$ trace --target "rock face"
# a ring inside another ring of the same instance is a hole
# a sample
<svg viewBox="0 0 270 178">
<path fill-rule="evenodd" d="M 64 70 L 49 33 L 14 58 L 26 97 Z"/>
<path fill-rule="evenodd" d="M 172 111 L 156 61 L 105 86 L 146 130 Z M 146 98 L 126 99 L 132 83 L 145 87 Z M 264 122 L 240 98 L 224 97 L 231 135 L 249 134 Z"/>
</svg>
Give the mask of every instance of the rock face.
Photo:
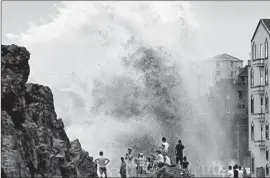
<svg viewBox="0 0 270 178">
<path fill-rule="evenodd" d="M 158 169 L 153 173 L 150 175 L 148 175 L 148 177 L 159 178 L 177 178 L 175 177 L 179 178 L 181 177 L 185 178 L 189 178 L 194 177 L 194 175 L 188 174 L 184 174 L 183 170 L 181 170 L 175 167 L 168 167 L 164 166 L 164 167 Z"/>
<path fill-rule="evenodd" d="M 1 45 L 1 80 L 2 84 L 1 91 L 1 107 L 2 111 L 1 120 L 2 127 L 1 134 L 1 149 L 2 153 L 1 158 L 1 176 L 6 177 L 93 177 L 97 177 L 96 169 L 96 165 L 93 161 L 93 157 L 90 157 L 88 153 L 82 149 L 78 140 L 70 142 L 64 129 L 64 125 L 62 119 L 58 119 L 54 109 L 53 95 L 49 87 L 36 84 L 26 84 L 30 71 L 28 62 L 30 55 L 26 48 L 13 45 Z"/>
</svg>

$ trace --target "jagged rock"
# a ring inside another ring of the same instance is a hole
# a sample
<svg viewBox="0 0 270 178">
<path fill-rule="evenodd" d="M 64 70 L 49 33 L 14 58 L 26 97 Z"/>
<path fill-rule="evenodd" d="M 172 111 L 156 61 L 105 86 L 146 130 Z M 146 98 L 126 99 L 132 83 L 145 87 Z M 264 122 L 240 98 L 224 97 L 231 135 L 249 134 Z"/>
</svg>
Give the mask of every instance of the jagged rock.
<svg viewBox="0 0 270 178">
<path fill-rule="evenodd" d="M 71 143 L 71 147 L 70 152 L 71 158 L 78 169 L 77 170 L 77 176 L 80 177 L 83 175 L 87 175 L 89 177 L 97 177 L 97 175 L 95 171 L 90 171 L 92 170 L 96 170 L 97 168 L 98 167 L 94 164 L 92 164 L 93 160 L 93 157 L 89 157 L 89 153 L 82 149 L 81 146 L 81 145 L 78 139 L 77 139 L 72 142 Z"/>
<path fill-rule="evenodd" d="M 154 172 L 149 175 L 148 177 L 163 178 L 170 178 L 183 177 L 188 178 L 195 177 L 190 174 L 184 174 L 183 170 L 179 169 L 176 167 L 170 167 L 164 166 L 160 168 L 159 168 Z"/>
<path fill-rule="evenodd" d="M 97 177 L 96 166 L 93 162 L 93 158 L 89 156 L 88 152 L 83 150 L 78 140 L 76 140 L 71 144 L 64 129 L 64 125 L 62 119 L 58 119 L 54 109 L 53 95 L 49 87 L 36 84 L 26 84 L 30 70 L 28 62 L 30 55 L 26 48 L 13 45 L 2 45 L 1 68 L 2 79 L 1 96 L 2 105 L 1 122 L 2 126 L 1 135 L 2 136 L 1 143 L 2 147 L 1 162 L 2 177 L 92 177 Z"/>
</svg>

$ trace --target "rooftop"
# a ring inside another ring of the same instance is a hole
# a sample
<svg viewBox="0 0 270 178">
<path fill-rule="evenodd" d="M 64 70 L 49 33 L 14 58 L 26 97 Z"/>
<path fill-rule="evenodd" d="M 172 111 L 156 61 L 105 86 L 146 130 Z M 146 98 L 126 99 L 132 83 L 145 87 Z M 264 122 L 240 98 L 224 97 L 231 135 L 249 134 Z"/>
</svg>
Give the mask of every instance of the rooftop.
<svg viewBox="0 0 270 178">
<path fill-rule="evenodd" d="M 225 61 L 231 61 L 238 62 L 242 62 L 244 61 L 240 59 L 232 56 L 225 53 L 223 54 L 217 55 L 209 59 L 209 60 L 213 61 L 211 60 L 218 61 L 216 60 Z"/>
<path fill-rule="evenodd" d="M 270 36 L 270 19 L 260 19 L 258 24 L 257 25 L 257 26 L 251 39 L 252 42 L 254 38 L 258 29 L 259 25 L 262 24 L 262 25 L 268 33 Z"/>
<path fill-rule="evenodd" d="M 265 25 L 268 29 L 270 32 L 270 19 L 261 19 L 264 23 Z"/>
</svg>

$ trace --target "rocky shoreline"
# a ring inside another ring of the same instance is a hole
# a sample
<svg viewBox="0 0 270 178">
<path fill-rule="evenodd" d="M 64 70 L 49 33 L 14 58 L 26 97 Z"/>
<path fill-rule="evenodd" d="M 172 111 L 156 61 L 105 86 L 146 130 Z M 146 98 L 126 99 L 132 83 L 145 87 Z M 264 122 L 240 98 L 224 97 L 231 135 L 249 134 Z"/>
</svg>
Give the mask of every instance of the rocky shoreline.
<svg viewBox="0 0 270 178">
<path fill-rule="evenodd" d="M 1 137 L 2 154 L 1 158 L 1 177 L 79 177 L 98 177 L 97 172 L 96 165 L 93 161 L 93 157 L 89 156 L 88 152 L 82 149 L 80 142 L 77 140 L 70 142 L 64 129 L 64 125 L 62 119 L 57 117 L 54 107 L 53 95 L 49 87 L 37 84 L 27 83 L 28 78 L 30 71 L 29 63 L 30 53 L 26 48 L 15 45 L 1 45 L 1 80 L 2 84 L 1 89 L 1 99 L 2 103 L 1 122 L 2 126 Z"/>
</svg>

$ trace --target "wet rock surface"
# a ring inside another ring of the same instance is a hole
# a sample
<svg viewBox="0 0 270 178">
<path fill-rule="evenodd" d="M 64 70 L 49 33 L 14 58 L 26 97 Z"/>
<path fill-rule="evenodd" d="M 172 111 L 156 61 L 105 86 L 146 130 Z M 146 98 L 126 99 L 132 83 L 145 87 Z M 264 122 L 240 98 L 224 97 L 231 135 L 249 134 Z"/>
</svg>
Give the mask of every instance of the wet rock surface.
<svg viewBox="0 0 270 178">
<path fill-rule="evenodd" d="M 30 83 L 26 84 L 30 72 L 30 68 L 28 63 L 30 55 L 26 48 L 13 45 L 1 45 L 1 83 L 2 81 L 1 90 L 1 125 L 2 123 L 1 134 L 2 137 L 1 142 L 1 169 L 2 171 L 1 176 L 6 177 L 97 177 L 96 169 L 96 165 L 93 161 L 93 157 L 89 156 L 88 152 L 82 149 L 78 139 L 70 143 L 64 129 L 64 125 L 62 119 L 58 119 L 54 109 L 53 95 L 50 88 L 42 85 Z"/>
<path fill-rule="evenodd" d="M 147 177 L 164 178 L 175 178 L 179 177 L 188 178 L 194 177 L 193 175 L 189 174 L 185 174 L 182 172 L 184 171 L 175 167 L 169 167 L 165 166 L 163 167 L 158 169 L 152 173 L 147 176 Z"/>
</svg>

